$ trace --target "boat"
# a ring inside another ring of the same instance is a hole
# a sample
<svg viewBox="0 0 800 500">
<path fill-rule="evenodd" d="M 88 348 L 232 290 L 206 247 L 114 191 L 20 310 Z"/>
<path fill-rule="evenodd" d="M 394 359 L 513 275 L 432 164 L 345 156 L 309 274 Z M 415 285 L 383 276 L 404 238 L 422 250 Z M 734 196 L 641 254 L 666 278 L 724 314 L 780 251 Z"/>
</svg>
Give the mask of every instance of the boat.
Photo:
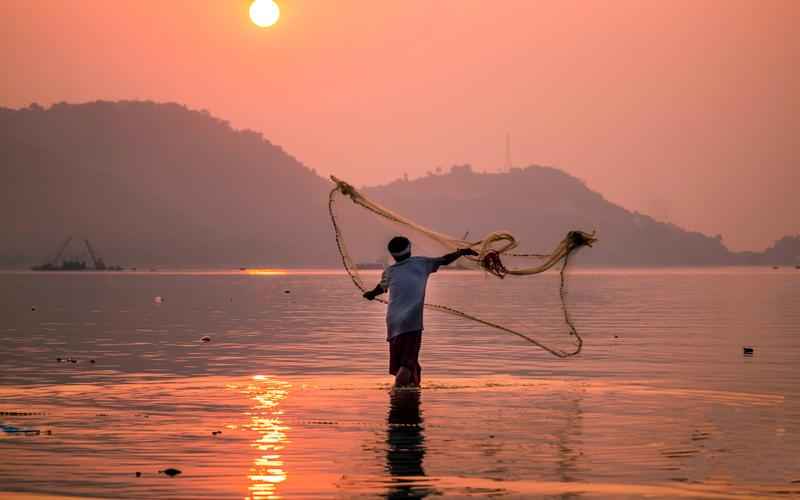
<svg viewBox="0 0 800 500">
<path fill-rule="evenodd" d="M 86 262 L 77 260 L 65 260 L 60 263 L 51 263 L 49 262 L 38 266 L 34 266 L 30 269 L 37 271 L 77 271 L 86 270 L 87 268 Z"/>
<path fill-rule="evenodd" d="M 376 262 L 362 262 L 355 264 L 359 269 L 368 270 L 381 270 L 385 269 L 386 265 L 384 262 L 374 261 Z"/>
<path fill-rule="evenodd" d="M 75 258 L 68 258 L 62 259 L 62 255 L 74 238 L 69 235 L 59 248 L 55 256 L 43 264 L 31 267 L 31 270 L 38 271 L 82 271 L 86 270 L 101 271 L 121 271 L 125 269 L 120 266 L 107 266 L 101 257 L 97 256 L 88 239 L 83 240 L 86 249 L 92 261 L 93 267 L 88 266 L 86 261 Z"/>
</svg>

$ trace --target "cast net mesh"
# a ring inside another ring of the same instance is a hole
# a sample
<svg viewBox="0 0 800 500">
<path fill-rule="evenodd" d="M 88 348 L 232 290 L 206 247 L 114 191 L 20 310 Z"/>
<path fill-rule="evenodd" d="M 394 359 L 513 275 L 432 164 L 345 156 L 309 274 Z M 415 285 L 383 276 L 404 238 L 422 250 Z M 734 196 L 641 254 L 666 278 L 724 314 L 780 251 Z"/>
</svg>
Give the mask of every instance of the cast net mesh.
<svg viewBox="0 0 800 500">
<path fill-rule="evenodd" d="M 581 350 L 583 341 L 570 316 L 566 300 L 566 277 L 571 255 L 583 247 L 592 245 L 596 240 L 593 233 L 570 231 L 566 236 L 551 252 L 545 254 L 517 253 L 518 242 L 511 233 L 500 231 L 491 233 L 479 240 L 470 241 L 461 239 L 426 228 L 367 198 L 349 184 L 331 176 L 335 186 L 329 194 L 329 210 L 338 248 L 344 268 L 357 288 L 363 292 L 367 290 L 357 264 L 348 250 L 336 213 L 336 198 L 341 195 L 347 198 L 356 205 L 387 221 L 401 227 L 407 236 L 412 235 L 415 242 L 423 240 L 449 252 L 462 248 L 470 248 L 478 252 L 478 256 L 465 256 L 458 259 L 457 264 L 463 268 L 482 270 L 493 276 L 501 279 L 507 276 L 526 276 L 539 274 L 554 268 L 558 269 L 560 279 L 559 294 L 564 321 L 575 346 L 567 350 L 549 346 L 527 334 L 500 324 L 445 305 L 425 302 L 425 308 L 449 314 L 480 323 L 494 329 L 515 335 L 557 357 L 566 358 L 578 354 Z M 378 297 L 378 301 L 386 303 L 385 299 Z"/>
</svg>

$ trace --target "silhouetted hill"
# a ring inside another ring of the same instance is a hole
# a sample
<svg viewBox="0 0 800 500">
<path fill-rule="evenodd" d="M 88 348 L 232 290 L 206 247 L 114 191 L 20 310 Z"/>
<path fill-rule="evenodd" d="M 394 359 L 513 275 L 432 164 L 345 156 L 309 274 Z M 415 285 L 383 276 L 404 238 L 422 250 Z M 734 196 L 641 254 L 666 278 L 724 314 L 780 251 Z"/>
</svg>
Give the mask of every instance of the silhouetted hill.
<svg viewBox="0 0 800 500">
<path fill-rule="evenodd" d="M 776 242 L 769 248 L 763 252 L 743 252 L 738 255 L 739 259 L 739 263 L 750 265 L 777 265 L 800 266 L 800 235 L 794 236 L 786 236 Z"/>
<path fill-rule="evenodd" d="M 0 109 L 0 184 L 4 186 L 0 224 L 6 237 L 0 254 L 35 256 L 36 261 L 51 253 L 67 234 L 88 235 L 110 263 L 183 265 L 332 262 L 329 246 L 311 245 L 305 227 L 313 233 L 327 230 L 324 193 L 329 183 L 255 132 L 233 130 L 228 123 L 201 111 L 192 111 L 180 105 L 145 102 L 97 102 L 77 105 L 57 104 L 46 110 L 36 106 L 19 110 Z"/>
<path fill-rule="evenodd" d="M 254 131 L 236 131 L 226 122 L 180 105 L 145 102 L 97 102 L 77 105 L 58 104 L 46 109 L 37 106 L 16 110 L 0 108 L 0 185 L 4 186 L 0 206 L 0 228 L 4 236 L 0 263 L 19 266 L 38 262 L 53 252 L 66 235 L 89 236 L 109 264 L 136 265 L 339 265 L 326 208 L 330 183 Z M 799 254 L 798 238 L 787 238 L 763 254 L 736 255 L 728 251 L 719 239 L 688 231 L 614 205 L 573 177 L 553 168 L 535 166 L 504 173 L 477 173 L 467 166 L 458 166 L 443 174 L 366 189 L 367 195 L 430 227 L 458 235 L 469 229 L 472 238 L 500 228 L 512 231 L 531 250 L 549 250 L 569 229 L 598 230 L 601 243 L 581 256 L 582 262 L 603 265 L 691 265 L 788 262 Z M 348 242 L 369 241 L 369 215 L 358 213 L 347 222 Z"/>
<path fill-rule="evenodd" d="M 592 250 L 581 253 L 581 261 L 607 265 L 699 265 L 732 263 L 733 257 L 718 239 L 681 229 L 674 225 L 659 222 L 648 216 L 628 211 L 607 201 L 599 194 L 590 190 L 579 180 L 555 168 L 532 166 L 524 169 L 516 168 L 507 173 L 476 173 L 467 165 L 452 168 L 448 175 L 434 175 L 408 182 L 400 180 L 385 186 L 369 189 L 367 193 L 388 206 L 400 207 L 414 220 L 425 220 L 428 225 L 457 236 L 468 230 L 475 237 L 497 230 L 509 229 L 525 246 L 524 250 L 549 251 L 570 229 L 597 230 L 600 241 Z"/>
</svg>

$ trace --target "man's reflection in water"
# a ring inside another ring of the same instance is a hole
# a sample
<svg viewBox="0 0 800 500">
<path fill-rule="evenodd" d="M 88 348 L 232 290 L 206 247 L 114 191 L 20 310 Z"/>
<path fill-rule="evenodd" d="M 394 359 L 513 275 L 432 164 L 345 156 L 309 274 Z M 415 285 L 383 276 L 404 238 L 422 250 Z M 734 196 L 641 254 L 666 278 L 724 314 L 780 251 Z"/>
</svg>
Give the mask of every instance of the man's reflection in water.
<svg viewBox="0 0 800 500">
<path fill-rule="evenodd" d="M 423 461 L 425 454 L 425 440 L 422 414 L 420 408 L 421 392 L 417 389 L 395 389 L 390 392 L 390 404 L 387 420 L 387 434 L 386 469 L 393 478 L 387 497 L 388 499 L 413 498 L 417 499 L 426 497 L 432 492 L 413 476 L 425 476 Z"/>
<path fill-rule="evenodd" d="M 575 393 L 574 398 L 570 398 L 564 411 L 563 427 L 561 431 L 556 432 L 558 456 L 556 460 L 558 477 L 562 483 L 578 481 L 579 461 L 583 453 L 580 449 L 582 445 L 583 413 L 581 405 L 583 394 L 583 390 L 579 388 Z M 581 493 L 565 493 L 557 497 L 561 500 L 573 500 L 582 498 Z"/>
</svg>

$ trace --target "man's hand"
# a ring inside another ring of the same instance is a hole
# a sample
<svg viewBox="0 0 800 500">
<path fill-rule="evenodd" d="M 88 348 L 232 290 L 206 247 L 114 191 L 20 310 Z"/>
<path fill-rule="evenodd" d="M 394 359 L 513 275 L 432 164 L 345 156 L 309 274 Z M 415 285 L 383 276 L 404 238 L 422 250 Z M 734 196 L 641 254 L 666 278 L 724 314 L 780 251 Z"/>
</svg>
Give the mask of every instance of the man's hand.
<svg viewBox="0 0 800 500">
<path fill-rule="evenodd" d="M 445 255 L 440 258 L 440 265 L 448 265 L 452 263 L 462 256 L 476 256 L 480 254 L 470 248 L 462 248 L 455 251 Z"/>
</svg>

